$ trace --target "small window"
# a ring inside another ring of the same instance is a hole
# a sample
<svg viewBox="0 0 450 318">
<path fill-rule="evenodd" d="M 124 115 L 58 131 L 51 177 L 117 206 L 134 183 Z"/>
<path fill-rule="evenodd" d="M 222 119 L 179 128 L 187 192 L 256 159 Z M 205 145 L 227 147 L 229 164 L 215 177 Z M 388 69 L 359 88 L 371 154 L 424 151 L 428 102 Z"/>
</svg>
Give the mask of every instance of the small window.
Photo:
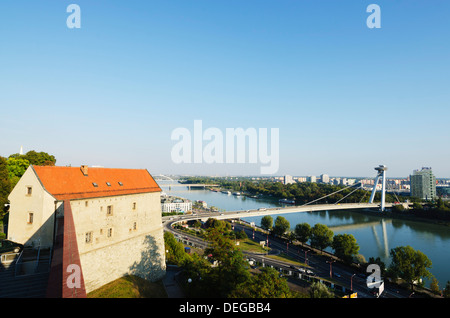
<svg viewBox="0 0 450 318">
<path fill-rule="evenodd" d="M 32 187 L 31 186 L 27 186 L 27 190 L 26 194 L 29 196 L 33 195 L 32 194 Z"/>
<path fill-rule="evenodd" d="M 109 188 L 111 185 L 111 183 L 107 182 L 106 183 Z"/>
<path fill-rule="evenodd" d="M 94 182 L 92 183 L 94 187 L 98 187 L 98 184 Z"/>
<path fill-rule="evenodd" d="M 110 205 L 108 206 L 107 207 L 107 215 L 112 215 L 113 213 L 113 207 L 114 206 Z"/>
<path fill-rule="evenodd" d="M 134 222 L 133 225 L 133 230 L 136 230 L 137 228 L 137 222 Z"/>
<path fill-rule="evenodd" d="M 92 241 L 92 232 L 87 232 L 85 236 L 85 242 L 87 243 L 91 243 Z"/>
<path fill-rule="evenodd" d="M 112 237 L 112 228 L 108 228 L 107 235 L 107 237 Z"/>
<path fill-rule="evenodd" d="M 88 207 L 88 201 L 85 201 L 85 207 Z"/>
<path fill-rule="evenodd" d="M 29 211 L 28 216 L 27 223 L 30 224 L 32 224 L 33 223 L 34 213 L 30 212 Z"/>
<path fill-rule="evenodd" d="M 136 202 L 133 202 L 133 206 L 132 209 L 135 210 L 136 210 Z"/>
<path fill-rule="evenodd" d="M 119 186 L 123 186 L 123 183 L 122 182 L 118 182 Z"/>
</svg>

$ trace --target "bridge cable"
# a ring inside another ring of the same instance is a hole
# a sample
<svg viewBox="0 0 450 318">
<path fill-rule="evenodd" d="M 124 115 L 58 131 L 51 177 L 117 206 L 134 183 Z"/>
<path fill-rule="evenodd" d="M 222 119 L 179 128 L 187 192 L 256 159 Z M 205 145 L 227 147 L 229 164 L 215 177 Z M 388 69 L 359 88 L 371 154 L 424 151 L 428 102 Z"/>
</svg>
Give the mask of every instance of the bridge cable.
<svg viewBox="0 0 450 318">
<path fill-rule="evenodd" d="M 312 201 L 306 203 L 300 206 L 303 206 L 308 205 L 312 203 L 320 200 L 324 198 L 328 197 L 345 190 L 358 184 L 362 182 L 361 181 L 356 183 L 352 185 L 351 185 L 339 190 L 332 193 L 324 196 L 318 199 L 316 199 Z"/>
<path fill-rule="evenodd" d="M 400 201 L 398 197 L 394 188 L 393 187 L 389 190 L 391 190 L 395 197 L 396 197 L 398 203 L 399 202 L 400 204 Z M 390 186 L 388 182 L 388 188 Z"/>
<path fill-rule="evenodd" d="M 337 204 L 344 199 L 355 192 L 356 191 L 362 189 L 362 184 L 361 186 L 357 188 L 342 198 L 333 204 Z"/>
<path fill-rule="evenodd" d="M 361 185 L 361 189 L 363 189 L 364 190 L 364 194 L 361 199 L 359 203 L 361 203 L 365 197 L 367 193 L 371 192 L 367 190 L 366 191 Z"/>
</svg>

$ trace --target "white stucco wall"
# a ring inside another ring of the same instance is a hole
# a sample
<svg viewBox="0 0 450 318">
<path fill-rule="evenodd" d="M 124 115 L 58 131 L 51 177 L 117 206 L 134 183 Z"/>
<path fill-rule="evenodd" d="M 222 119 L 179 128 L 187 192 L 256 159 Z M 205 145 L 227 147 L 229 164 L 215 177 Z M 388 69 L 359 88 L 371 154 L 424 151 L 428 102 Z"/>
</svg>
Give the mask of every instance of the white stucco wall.
<svg viewBox="0 0 450 318">
<path fill-rule="evenodd" d="M 136 194 L 101 198 L 73 200 L 71 204 L 76 232 L 78 246 L 85 284 L 86 292 L 94 290 L 109 282 L 128 274 L 133 274 L 154 281 L 162 278 L 165 274 L 165 257 L 160 198 L 160 192 L 154 193 Z M 112 215 L 108 215 L 108 206 L 112 206 Z M 87 233 L 90 233 L 91 242 L 86 241 Z"/>
<path fill-rule="evenodd" d="M 54 215 L 55 208 L 60 205 L 55 203 L 55 199 L 49 193 L 45 191 L 31 166 L 30 166 L 16 185 L 9 196 L 10 204 L 10 209 L 8 227 L 8 239 L 28 246 L 37 247 L 40 243 L 41 247 L 51 247 L 53 243 Z M 29 224 L 29 213 L 33 213 L 33 222 Z M 31 195 L 27 194 L 27 187 L 31 187 L 32 191 Z"/>
</svg>

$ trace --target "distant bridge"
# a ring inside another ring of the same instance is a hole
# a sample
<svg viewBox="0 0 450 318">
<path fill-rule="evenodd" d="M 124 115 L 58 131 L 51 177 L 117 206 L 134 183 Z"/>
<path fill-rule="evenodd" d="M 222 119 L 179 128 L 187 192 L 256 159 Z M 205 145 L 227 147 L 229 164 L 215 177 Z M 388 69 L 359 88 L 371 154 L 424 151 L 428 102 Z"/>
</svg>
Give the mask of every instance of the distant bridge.
<svg viewBox="0 0 450 318">
<path fill-rule="evenodd" d="M 177 184 L 163 185 L 163 184 L 159 186 L 179 187 L 188 187 L 189 189 L 193 187 L 196 188 L 216 187 L 217 187 L 221 186 L 217 184 Z"/>
<path fill-rule="evenodd" d="M 217 219 L 226 219 L 241 218 L 257 216 L 263 216 L 267 215 L 293 213 L 306 212 L 325 211 L 336 210 L 367 209 L 380 210 L 380 203 L 344 203 L 342 204 L 324 204 L 308 205 L 288 207 L 268 208 L 264 208 L 249 210 L 231 211 L 219 213 L 212 213 L 213 215 L 204 216 L 204 214 L 195 216 L 186 216 L 186 219 L 200 219 L 205 222 L 210 216 Z M 389 207 L 393 206 L 393 203 L 388 203 L 384 206 Z"/>
<path fill-rule="evenodd" d="M 381 204 L 371 203 L 345 203 L 343 204 L 323 204 L 296 206 L 294 207 L 264 208 L 249 210 L 245 210 L 222 212 L 215 212 L 195 214 L 191 214 L 180 217 L 177 222 L 196 220 L 206 221 L 210 218 L 219 219 L 234 219 L 268 215 L 305 212 L 325 211 L 334 210 L 344 210 L 367 209 L 379 210 Z M 392 207 L 393 203 L 387 203 L 385 207 Z"/>
<path fill-rule="evenodd" d="M 155 175 L 153 176 L 156 181 L 166 180 L 171 181 L 177 181 L 179 180 L 175 180 L 170 177 L 163 175 Z"/>
</svg>

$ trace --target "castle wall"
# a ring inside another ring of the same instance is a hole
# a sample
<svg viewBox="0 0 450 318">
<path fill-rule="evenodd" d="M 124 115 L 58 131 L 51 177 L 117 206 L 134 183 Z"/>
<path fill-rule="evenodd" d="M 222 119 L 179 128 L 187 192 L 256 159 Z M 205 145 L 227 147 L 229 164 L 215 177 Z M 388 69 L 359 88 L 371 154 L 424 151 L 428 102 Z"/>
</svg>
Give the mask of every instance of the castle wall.
<svg viewBox="0 0 450 318">
<path fill-rule="evenodd" d="M 162 278 L 165 274 L 165 257 L 160 198 L 160 192 L 136 194 L 99 198 L 76 200 L 70 201 L 76 230 L 77 241 L 86 289 L 87 293 L 127 274 L 133 274 L 154 281 Z"/>
</svg>

